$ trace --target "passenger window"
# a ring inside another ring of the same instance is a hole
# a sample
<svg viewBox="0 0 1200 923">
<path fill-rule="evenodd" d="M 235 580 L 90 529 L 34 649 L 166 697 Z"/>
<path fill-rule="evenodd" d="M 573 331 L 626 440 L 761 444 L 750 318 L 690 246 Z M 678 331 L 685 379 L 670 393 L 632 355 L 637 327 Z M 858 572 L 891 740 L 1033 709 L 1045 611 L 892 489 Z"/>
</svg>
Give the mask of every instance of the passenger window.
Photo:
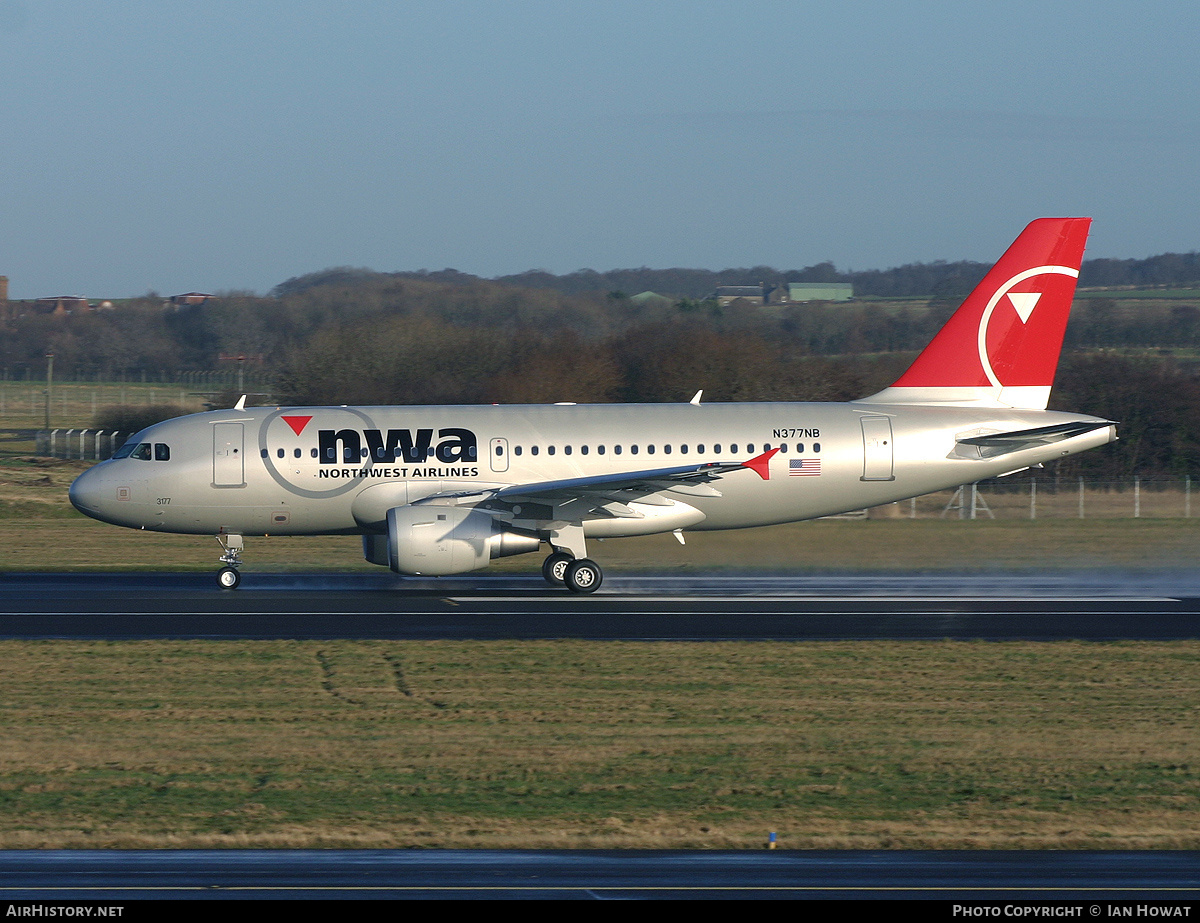
<svg viewBox="0 0 1200 923">
<path fill-rule="evenodd" d="M 821 451 L 821 447 L 820 443 L 813 443 L 813 452 L 818 453 Z"/>
<path fill-rule="evenodd" d="M 513 451 L 515 456 L 521 456 L 523 451 L 522 446 L 516 446 Z"/>
<path fill-rule="evenodd" d="M 294 458 L 298 459 L 302 457 L 302 453 L 301 449 L 297 448 L 294 451 Z"/>
<path fill-rule="evenodd" d="M 655 454 L 655 446 L 651 444 L 647 446 L 647 453 L 653 455 L 651 454 Z"/>
<path fill-rule="evenodd" d="M 572 454 L 572 446 L 568 445 L 564 447 L 564 454 L 568 456 Z"/>
<path fill-rule="evenodd" d="M 604 455 L 606 451 L 605 445 L 599 445 L 596 452 L 600 455 Z"/>
<path fill-rule="evenodd" d="M 531 455 L 535 456 L 539 454 L 539 447 L 535 445 L 531 447 Z"/>
<path fill-rule="evenodd" d="M 554 455 L 556 451 L 555 446 L 551 445 L 552 446 L 549 446 L 547 450 L 548 454 L 549 455 L 553 456 Z"/>
<path fill-rule="evenodd" d="M 285 457 L 285 451 L 282 447 L 277 450 L 277 457 L 281 459 Z"/>
<path fill-rule="evenodd" d="M 630 453 L 636 455 L 639 451 L 639 447 L 635 444 L 630 447 Z"/>
<path fill-rule="evenodd" d="M 269 451 L 264 447 L 261 451 L 261 457 L 265 459 L 269 457 Z"/>
<path fill-rule="evenodd" d="M 796 452 L 801 455 L 804 451 L 804 444 L 800 443 L 796 445 Z"/>
<path fill-rule="evenodd" d="M 315 447 L 310 450 L 310 454 L 312 458 L 318 458 L 319 456 L 318 451 Z"/>
<path fill-rule="evenodd" d="M 170 450 L 168 444 L 154 444 L 155 460 L 162 461 L 170 461 Z"/>
<path fill-rule="evenodd" d="M 673 448 L 668 444 L 663 447 L 664 454 L 671 454 Z"/>
<path fill-rule="evenodd" d="M 622 451 L 622 447 L 620 445 L 616 445 L 615 447 L 614 445 L 614 454 L 619 455 L 620 455 Z"/>
</svg>

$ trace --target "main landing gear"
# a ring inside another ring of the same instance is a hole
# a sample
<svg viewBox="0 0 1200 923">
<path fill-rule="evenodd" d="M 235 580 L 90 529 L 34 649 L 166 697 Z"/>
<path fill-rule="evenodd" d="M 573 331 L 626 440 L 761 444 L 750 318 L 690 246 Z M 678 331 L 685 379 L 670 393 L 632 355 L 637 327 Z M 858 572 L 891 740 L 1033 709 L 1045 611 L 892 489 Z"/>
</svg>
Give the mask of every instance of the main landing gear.
<svg viewBox="0 0 1200 923">
<path fill-rule="evenodd" d="M 545 559 L 542 569 L 543 575 L 548 583 L 560 586 L 564 585 L 573 593 L 586 594 L 595 592 L 600 586 L 603 580 L 603 573 L 598 563 L 586 558 L 576 558 L 565 552 L 556 551 Z"/>
<path fill-rule="evenodd" d="M 216 537 L 224 552 L 219 559 L 225 566 L 218 571 L 217 578 L 218 583 L 222 588 L 232 590 L 239 586 L 241 578 L 238 568 L 243 564 L 240 556 L 244 546 L 243 539 L 240 534 L 218 534 Z"/>
</svg>

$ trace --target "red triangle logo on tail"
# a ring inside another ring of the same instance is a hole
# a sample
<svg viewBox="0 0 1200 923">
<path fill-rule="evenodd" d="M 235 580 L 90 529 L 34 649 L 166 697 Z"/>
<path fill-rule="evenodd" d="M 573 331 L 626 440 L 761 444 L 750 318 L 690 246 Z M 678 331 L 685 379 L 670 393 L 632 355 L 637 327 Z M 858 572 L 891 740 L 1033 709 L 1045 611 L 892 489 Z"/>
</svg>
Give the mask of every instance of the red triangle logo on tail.
<svg viewBox="0 0 1200 923">
<path fill-rule="evenodd" d="M 311 420 L 313 416 L 285 416 L 281 417 L 289 426 L 298 437 Z"/>
</svg>

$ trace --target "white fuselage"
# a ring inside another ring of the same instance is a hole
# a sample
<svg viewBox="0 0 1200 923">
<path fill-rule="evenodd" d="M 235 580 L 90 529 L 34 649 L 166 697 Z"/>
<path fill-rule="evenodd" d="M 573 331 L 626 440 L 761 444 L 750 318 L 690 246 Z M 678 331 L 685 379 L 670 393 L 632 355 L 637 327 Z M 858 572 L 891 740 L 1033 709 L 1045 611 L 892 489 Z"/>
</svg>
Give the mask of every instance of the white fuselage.
<svg viewBox="0 0 1200 923">
<path fill-rule="evenodd" d="M 98 464 L 77 480 L 70 494 L 76 506 L 94 518 L 134 528 L 195 534 L 296 535 L 385 532 L 387 511 L 435 495 L 462 494 L 613 473 L 746 460 L 775 448 L 765 480 L 750 470 L 734 470 L 707 484 L 681 484 L 626 504 L 614 497 L 616 514 L 583 519 L 584 535 L 603 537 L 683 530 L 728 529 L 797 521 L 886 503 L 1023 469 L 1114 440 L 1116 428 L 1090 416 L 1048 411 L 854 403 L 809 403 L 258 408 L 216 411 L 169 420 L 146 429 L 134 439 L 150 449 Z M 1036 445 L 992 457 L 957 443 L 961 438 L 1050 426 L 1075 421 L 1098 423 L 1094 430 L 1048 445 Z M 545 521 L 541 510 L 517 510 L 508 514 L 514 523 Z"/>
</svg>

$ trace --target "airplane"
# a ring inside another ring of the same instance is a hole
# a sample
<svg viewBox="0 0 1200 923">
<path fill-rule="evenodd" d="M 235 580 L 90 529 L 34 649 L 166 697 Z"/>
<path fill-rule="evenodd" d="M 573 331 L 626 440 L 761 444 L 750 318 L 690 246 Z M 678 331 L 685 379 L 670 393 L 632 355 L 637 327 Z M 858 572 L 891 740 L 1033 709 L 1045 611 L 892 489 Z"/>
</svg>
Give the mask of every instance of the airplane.
<svg viewBox="0 0 1200 923">
<path fill-rule="evenodd" d="M 546 581 L 580 594 L 596 591 L 604 572 L 587 554 L 587 539 L 672 533 L 743 528 L 806 520 L 866 508 L 1023 470 L 1117 440 L 1116 425 L 1103 418 L 1046 410 L 1091 218 L 1042 218 L 1030 223 L 902 376 L 881 392 L 845 403 L 703 403 L 700 391 L 689 403 L 576 405 L 245 407 L 245 396 L 234 407 L 166 420 L 136 433 L 109 459 L 81 474 L 70 487 L 70 500 L 79 511 L 95 519 L 136 529 L 216 536 L 222 547 L 219 586 L 238 587 L 245 536 L 360 534 L 365 560 L 403 575 L 445 576 L 485 568 L 496 558 L 551 549 L 541 568 Z"/>
</svg>

